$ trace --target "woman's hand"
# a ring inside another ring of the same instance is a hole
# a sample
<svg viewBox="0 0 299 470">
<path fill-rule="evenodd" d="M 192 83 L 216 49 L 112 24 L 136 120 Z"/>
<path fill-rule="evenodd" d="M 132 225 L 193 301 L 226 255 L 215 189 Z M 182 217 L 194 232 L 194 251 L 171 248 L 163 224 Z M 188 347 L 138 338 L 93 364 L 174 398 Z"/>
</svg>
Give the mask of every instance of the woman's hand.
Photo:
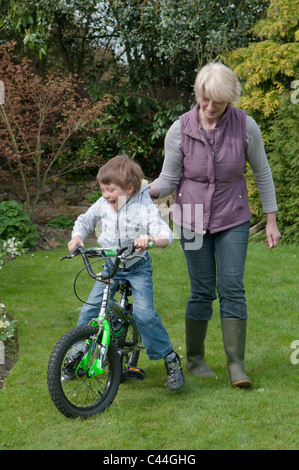
<svg viewBox="0 0 299 470">
<path fill-rule="evenodd" d="M 153 198 L 158 198 L 160 193 L 160 190 L 155 186 L 151 185 L 149 191 L 150 196 Z"/>
<path fill-rule="evenodd" d="M 267 214 L 266 235 L 266 245 L 267 245 L 269 249 L 271 249 L 277 246 L 281 237 L 276 221 L 276 216 L 274 211 L 273 213 L 269 213 Z"/>
</svg>

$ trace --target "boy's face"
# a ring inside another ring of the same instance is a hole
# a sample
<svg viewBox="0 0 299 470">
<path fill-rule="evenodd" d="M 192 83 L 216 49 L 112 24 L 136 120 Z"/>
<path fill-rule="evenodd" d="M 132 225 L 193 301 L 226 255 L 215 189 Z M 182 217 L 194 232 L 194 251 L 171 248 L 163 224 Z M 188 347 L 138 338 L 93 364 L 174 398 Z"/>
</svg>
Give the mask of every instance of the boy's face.
<svg viewBox="0 0 299 470">
<path fill-rule="evenodd" d="M 101 184 L 100 186 L 102 191 L 102 195 L 111 207 L 116 211 L 120 209 L 128 200 L 131 196 L 134 189 L 134 185 L 130 185 L 126 190 L 115 184 L 111 183 L 109 184 Z"/>
</svg>

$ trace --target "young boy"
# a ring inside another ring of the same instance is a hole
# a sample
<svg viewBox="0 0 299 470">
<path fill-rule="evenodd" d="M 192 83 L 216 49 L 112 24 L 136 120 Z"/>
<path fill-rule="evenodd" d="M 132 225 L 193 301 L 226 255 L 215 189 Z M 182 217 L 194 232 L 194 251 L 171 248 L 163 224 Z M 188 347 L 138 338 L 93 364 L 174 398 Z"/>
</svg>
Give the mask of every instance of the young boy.
<svg viewBox="0 0 299 470">
<path fill-rule="evenodd" d="M 95 228 L 98 223 L 102 222 L 102 232 L 98 240 L 99 245 L 107 247 L 117 246 L 121 247 L 133 242 L 140 252 L 146 249 L 150 240 L 154 240 L 155 246 L 163 248 L 172 243 L 173 235 L 167 224 L 162 220 L 156 207 L 150 198 L 148 185 L 141 188 L 143 173 L 139 165 L 126 155 L 120 155 L 115 157 L 100 168 L 97 178 L 102 190 L 102 197 L 84 214 L 80 215 L 74 225 L 72 239 L 68 245 L 70 253 L 78 244 L 84 247 L 84 240 Z M 153 301 L 152 268 L 151 261 L 146 250 L 143 258 L 136 257 L 122 264 L 114 278 L 114 283 L 111 289 L 111 298 L 115 294 L 118 280 L 128 280 L 131 285 L 133 300 L 133 318 L 140 333 L 149 359 L 156 360 L 164 358 L 168 379 L 168 386 L 171 391 L 178 390 L 183 387 L 185 380 L 179 356 L 174 352 L 167 332 L 163 325 L 160 317 L 154 308 Z M 104 283 L 97 282 L 90 293 L 87 303 L 83 305 L 78 322 L 78 326 L 88 324 L 90 320 L 98 316 L 98 307 L 101 302 Z"/>
</svg>

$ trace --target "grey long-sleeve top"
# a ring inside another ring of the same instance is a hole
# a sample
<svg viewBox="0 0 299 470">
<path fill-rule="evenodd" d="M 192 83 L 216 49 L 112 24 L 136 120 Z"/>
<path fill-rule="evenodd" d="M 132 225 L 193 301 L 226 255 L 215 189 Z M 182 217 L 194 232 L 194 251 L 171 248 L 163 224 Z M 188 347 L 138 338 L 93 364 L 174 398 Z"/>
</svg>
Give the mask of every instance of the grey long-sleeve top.
<svg viewBox="0 0 299 470">
<path fill-rule="evenodd" d="M 246 141 L 247 145 L 246 152 L 246 158 L 252 169 L 262 202 L 263 211 L 267 213 L 278 211 L 274 185 L 271 172 L 265 151 L 263 143 L 260 129 L 256 122 L 248 114 L 246 117 Z M 184 155 L 181 149 L 181 130 L 180 119 L 173 123 L 168 132 L 165 139 L 165 157 L 161 173 L 157 179 L 153 181 L 152 185 L 157 187 L 160 191 L 159 198 L 162 198 L 172 193 L 178 185 L 182 174 L 183 162 Z"/>
</svg>

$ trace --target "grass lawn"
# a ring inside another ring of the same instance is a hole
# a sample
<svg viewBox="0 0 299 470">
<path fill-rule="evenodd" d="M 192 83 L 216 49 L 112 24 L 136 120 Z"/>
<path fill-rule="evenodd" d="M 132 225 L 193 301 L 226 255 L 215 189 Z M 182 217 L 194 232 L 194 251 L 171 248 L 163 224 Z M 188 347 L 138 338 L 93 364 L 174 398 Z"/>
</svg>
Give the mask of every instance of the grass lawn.
<svg viewBox="0 0 299 470">
<path fill-rule="evenodd" d="M 81 304 L 73 293 L 73 278 L 82 265 L 80 258 L 59 263 L 59 258 L 66 253 L 66 247 L 51 251 L 44 251 L 25 255 L 4 266 L 0 273 L 0 301 L 6 305 L 7 313 L 18 321 L 19 357 L 0 393 L 0 449 L 37 450 L 91 449 L 98 450 L 155 450 L 298 449 L 298 380 L 299 364 L 292 364 L 291 357 L 299 358 L 291 347 L 292 341 L 299 340 L 298 319 L 298 248 L 293 246 L 281 246 L 270 252 L 263 244 L 249 244 L 245 282 L 249 312 L 246 363 L 247 372 L 254 384 L 251 389 L 235 390 L 229 382 L 222 342 L 218 303 L 216 302 L 206 341 L 206 361 L 217 372 L 217 378 L 200 379 L 188 374 L 185 387 L 178 392 L 169 392 L 166 383 L 166 374 L 163 361 L 149 361 L 145 353 L 141 355 L 140 365 L 147 372 L 144 382 L 131 382 L 122 384 L 112 406 L 102 414 L 86 420 L 70 420 L 61 415 L 51 402 L 47 389 L 46 376 L 48 359 L 53 346 L 62 334 L 76 324 Z M 185 364 L 184 311 L 189 292 L 189 283 L 183 253 L 176 240 L 167 250 L 152 250 L 156 309 L 160 312 L 175 348 L 181 355 Z M 93 282 L 84 275 L 80 282 L 80 293 L 85 300 Z"/>
</svg>

